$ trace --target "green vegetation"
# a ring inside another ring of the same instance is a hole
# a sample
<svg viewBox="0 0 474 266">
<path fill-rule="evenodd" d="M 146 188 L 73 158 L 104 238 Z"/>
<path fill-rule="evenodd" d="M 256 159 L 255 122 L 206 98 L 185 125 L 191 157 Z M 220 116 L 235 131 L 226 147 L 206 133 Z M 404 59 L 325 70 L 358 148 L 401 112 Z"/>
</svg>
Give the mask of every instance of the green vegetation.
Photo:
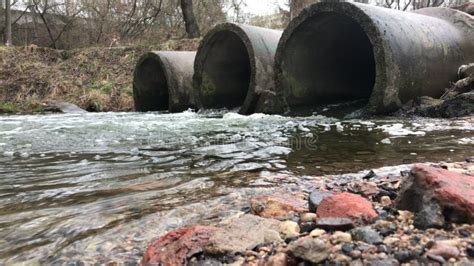
<svg viewBox="0 0 474 266">
<path fill-rule="evenodd" d="M 0 102 L 0 113 L 14 113 L 18 112 L 18 108 L 12 103 L 4 102 Z"/>
<path fill-rule="evenodd" d="M 94 48 L 88 48 L 64 51 L 45 48 L 31 47 L 0 47 L 0 104 L 0 112 L 5 113 L 23 112 L 24 113 L 43 112 L 48 103 L 55 101 L 61 102 L 65 101 L 75 104 L 84 109 L 91 111 L 130 111 L 134 108 L 132 87 L 133 71 L 137 61 L 142 54 L 151 50 L 196 50 L 200 40 L 183 40 L 179 42 L 171 41 L 155 47 Z"/>
</svg>

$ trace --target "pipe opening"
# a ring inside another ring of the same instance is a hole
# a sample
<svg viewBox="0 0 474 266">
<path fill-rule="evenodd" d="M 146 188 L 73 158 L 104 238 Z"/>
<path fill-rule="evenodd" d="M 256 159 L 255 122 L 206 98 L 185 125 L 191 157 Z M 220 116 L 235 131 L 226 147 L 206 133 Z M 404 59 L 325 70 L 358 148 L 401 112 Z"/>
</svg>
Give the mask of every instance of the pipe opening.
<svg viewBox="0 0 474 266">
<path fill-rule="evenodd" d="M 137 66 L 135 80 L 135 92 L 134 90 L 135 103 L 137 111 L 164 111 L 169 109 L 169 89 L 167 79 L 163 68 L 159 60 L 156 57 L 152 56 L 145 59 Z"/>
<path fill-rule="evenodd" d="M 249 53 L 243 40 L 235 33 L 231 31 L 223 31 L 215 34 L 206 45 L 204 57 L 198 85 L 201 102 L 204 108 L 234 108 L 242 105 L 247 95 L 249 89 L 251 77 L 251 67 Z"/>
<path fill-rule="evenodd" d="M 336 103 L 370 98 L 375 83 L 376 71 L 373 46 L 363 28 L 353 19 L 343 14 L 332 12 L 326 12 L 314 15 L 295 28 L 283 51 L 280 78 L 282 87 L 287 90 L 287 101 L 290 107 L 311 107 L 323 103 Z"/>
</svg>

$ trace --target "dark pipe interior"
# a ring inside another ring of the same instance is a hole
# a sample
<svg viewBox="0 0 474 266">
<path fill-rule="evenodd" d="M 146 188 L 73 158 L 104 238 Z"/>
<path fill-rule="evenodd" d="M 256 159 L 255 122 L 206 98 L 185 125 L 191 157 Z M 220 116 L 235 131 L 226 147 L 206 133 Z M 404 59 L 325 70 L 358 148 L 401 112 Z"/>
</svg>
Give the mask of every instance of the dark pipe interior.
<svg viewBox="0 0 474 266">
<path fill-rule="evenodd" d="M 372 44 L 363 30 L 356 21 L 346 16 L 334 13 L 322 13 L 308 19 L 295 29 L 288 42 L 282 58 L 283 89 L 288 89 L 289 94 L 287 100 L 289 105 L 294 107 L 311 106 L 323 103 L 332 103 L 349 101 L 359 99 L 369 99 L 375 82 L 375 62 Z"/>
<path fill-rule="evenodd" d="M 168 110 L 169 106 L 169 90 L 165 74 L 159 62 L 154 58 L 151 57 L 146 59 L 138 66 L 137 70 L 136 85 L 139 89 L 135 91 L 137 102 L 136 104 L 139 111 L 161 111 Z"/>
<path fill-rule="evenodd" d="M 250 84 L 251 70 L 249 54 L 244 43 L 236 33 L 229 31 L 218 32 L 209 42 L 207 49 L 207 53 L 204 58 L 202 76 L 200 87 L 201 100 L 204 107 L 209 108 L 230 108 L 242 105 L 246 97 Z"/>
</svg>

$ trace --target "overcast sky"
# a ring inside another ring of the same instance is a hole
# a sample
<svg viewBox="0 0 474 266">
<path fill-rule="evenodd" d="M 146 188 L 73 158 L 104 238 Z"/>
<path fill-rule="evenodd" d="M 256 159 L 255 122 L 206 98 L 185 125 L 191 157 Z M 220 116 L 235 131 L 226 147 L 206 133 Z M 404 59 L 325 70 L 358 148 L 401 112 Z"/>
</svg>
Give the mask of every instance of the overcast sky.
<svg viewBox="0 0 474 266">
<path fill-rule="evenodd" d="M 275 12 L 280 4 L 281 7 L 285 7 L 285 0 L 248 0 L 244 1 L 246 2 L 245 12 L 248 13 L 259 15 L 266 15 L 275 13 Z"/>
</svg>

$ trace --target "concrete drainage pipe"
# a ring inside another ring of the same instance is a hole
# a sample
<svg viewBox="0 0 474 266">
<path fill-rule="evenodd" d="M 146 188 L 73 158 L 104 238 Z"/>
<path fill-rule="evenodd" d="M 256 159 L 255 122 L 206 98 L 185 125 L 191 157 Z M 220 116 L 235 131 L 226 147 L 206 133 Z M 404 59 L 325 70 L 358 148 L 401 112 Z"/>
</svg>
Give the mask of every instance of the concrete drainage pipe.
<svg viewBox="0 0 474 266">
<path fill-rule="evenodd" d="M 474 61 L 474 44 L 473 17 L 465 13 L 445 8 L 428 8 L 413 12 L 405 12 L 363 4 L 349 3 L 318 3 L 307 8 L 296 18 L 290 24 L 283 34 L 275 57 L 276 86 L 290 108 L 316 105 L 320 103 L 332 103 L 358 99 L 367 99 L 367 110 L 371 113 L 386 113 L 394 111 L 404 103 L 418 96 L 440 97 L 445 89 L 450 86 L 449 82 L 457 80 L 457 70 L 460 65 Z"/>
<path fill-rule="evenodd" d="M 225 23 L 217 26 L 206 35 L 201 43 L 196 56 L 193 84 L 203 108 L 231 108 L 240 107 L 240 114 L 250 114 L 254 112 L 261 112 L 265 106 L 259 103 L 265 93 L 274 91 L 274 56 L 282 32 L 263 28 L 229 23 Z"/>
<path fill-rule="evenodd" d="M 135 69 L 133 84 L 133 93 L 136 110 L 141 112 L 154 111 L 161 111 L 180 112 L 192 108 L 197 108 L 196 99 L 192 85 L 192 81 L 194 61 L 196 54 L 195 52 L 163 52 L 150 52 L 143 55 L 139 60 Z"/>
</svg>

